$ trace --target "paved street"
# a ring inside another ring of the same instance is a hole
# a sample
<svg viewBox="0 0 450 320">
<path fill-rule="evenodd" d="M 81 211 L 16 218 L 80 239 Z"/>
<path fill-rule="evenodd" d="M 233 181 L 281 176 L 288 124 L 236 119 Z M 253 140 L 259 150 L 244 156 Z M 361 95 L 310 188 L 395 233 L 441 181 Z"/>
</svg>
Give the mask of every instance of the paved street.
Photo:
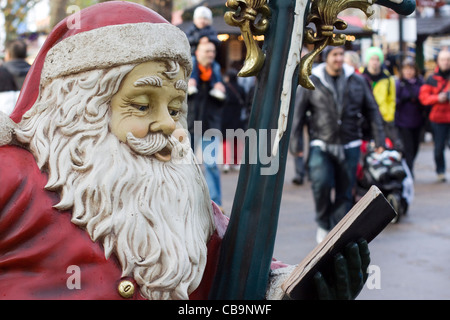
<svg viewBox="0 0 450 320">
<path fill-rule="evenodd" d="M 372 264 L 379 267 L 379 278 L 381 289 L 365 287 L 358 298 L 374 300 L 379 299 L 450 299 L 450 181 L 443 183 L 437 183 L 434 171 L 433 150 L 432 143 L 423 143 L 416 163 L 415 198 L 406 216 L 397 224 L 391 224 L 370 244 Z M 291 181 L 294 173 L 293 158 L 289 156 L 287 166 L 274 257 L 289 264 L 299 263 L 316 244 L 315 239 L 316 226 L 314 220 L 314 209 L 309 182 L 301 186 L 294 186 Z M 224 208 L 229 214 L 232 205 L 238 173 L 221 174 L 224 197 Z M 450 150 L 447 149 L 447 166 L 450 167 Z M 450 180 L 450 170 L 447 169 L 447 179 Z"/>
</svg>

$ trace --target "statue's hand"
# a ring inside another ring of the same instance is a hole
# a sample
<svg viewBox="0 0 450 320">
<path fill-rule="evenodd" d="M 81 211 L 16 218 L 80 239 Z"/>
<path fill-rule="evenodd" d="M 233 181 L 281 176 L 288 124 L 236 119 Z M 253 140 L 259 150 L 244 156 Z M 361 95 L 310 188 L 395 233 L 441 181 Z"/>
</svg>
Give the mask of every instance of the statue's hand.
<svg viewBox="0 0 450 320">
<path fill-rule="evenodd" d="M 319 299 L 335 299 L 344 300 L 355 299 L 361 290 L 368 276 L 367 271 L 370 261 L 370 253 L 368 248 L 368 244 L 366 240 L 361 240 L 356 243 L 353 242 L 348 244 L 345 249 L 343 255 L 339 253 L 335 256 L 334 263 L 334 268 L 333 279 L 324 279 L 322 273 L 317 272 L 314 277 L 315 285 L 318 292 Z"/>
</svg>

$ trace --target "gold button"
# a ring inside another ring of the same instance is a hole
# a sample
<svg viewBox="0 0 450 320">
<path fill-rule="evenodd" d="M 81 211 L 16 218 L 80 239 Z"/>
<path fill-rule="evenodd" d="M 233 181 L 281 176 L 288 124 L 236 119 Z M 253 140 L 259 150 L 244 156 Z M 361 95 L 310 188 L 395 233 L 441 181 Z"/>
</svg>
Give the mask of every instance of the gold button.
<svg viewBox="0 0 450 320">
<path fill-rule="evenodd" d="M 121 281 L 118 287 L 118 291 L 119 293 L 122 297 L 127 299 L 133 297 L 134 293 L 134 285 L 131 281 L 127 280 L 122 280 L 124 281 Z"/>
</svg>

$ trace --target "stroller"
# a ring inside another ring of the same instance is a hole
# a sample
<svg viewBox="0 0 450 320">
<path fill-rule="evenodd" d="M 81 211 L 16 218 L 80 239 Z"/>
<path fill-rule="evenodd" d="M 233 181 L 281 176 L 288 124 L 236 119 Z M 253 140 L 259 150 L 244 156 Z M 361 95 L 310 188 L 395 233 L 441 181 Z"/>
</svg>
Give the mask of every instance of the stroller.
<svg viewBox="0 0 450 320">
<path fill-rule="evenodd" d="M 362 154 L 362 162 L 358 167 L 355 191 L 355 201 L 358 201 L 369 189 L 373 185 L 377 186 L 397 213 L 397 215 L 392 221 L 392 223 L 398 223 L 402 215 L 406 214 L 409 206 L 412 201 L 414 192 L 412 176 L 408 167 L 398 151 L 391 149 L 387 149 L 381 154 L 376 153 L 368 143 L 363 143 L 361 148 Z"/>
</svg>

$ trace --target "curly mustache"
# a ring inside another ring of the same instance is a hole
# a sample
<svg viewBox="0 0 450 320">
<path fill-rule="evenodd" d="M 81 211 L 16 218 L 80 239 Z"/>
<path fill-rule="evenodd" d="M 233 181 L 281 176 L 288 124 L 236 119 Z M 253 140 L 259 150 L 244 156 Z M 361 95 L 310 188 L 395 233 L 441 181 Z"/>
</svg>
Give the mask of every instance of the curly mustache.
<svg viewBox="0 0 450 320">
<path fill-rule="evenodd" d="M 150 156 L 166 148 L 169 144 L 169 148 L 172 146 L 169 143 L 169 140 L 171 136 L 167 136 L 162 133 L 156 133 L 150 134 L 143 138 L 136 138 L 130 131 L 127 135 L 127 143 L 130 148 L 135 152 L 141 155 Z"/>
<path fill-rule="evenodd" d="M 190 149 L 190 144 L 187 138 L 177 138 L 173 135 L 166 135 L 160 132 L 156 133 L 152 133 L 143 138 L 137 138 L 131 133 L 127 133 L 127 145 L 136 153 L 143 156 L 150 156 L 154 155 L 159 152 L 166 153 L 171 153 L 173 160 L 177 159 L 178 160 L 183 159 L 188 153 Z"/>
</svg>

